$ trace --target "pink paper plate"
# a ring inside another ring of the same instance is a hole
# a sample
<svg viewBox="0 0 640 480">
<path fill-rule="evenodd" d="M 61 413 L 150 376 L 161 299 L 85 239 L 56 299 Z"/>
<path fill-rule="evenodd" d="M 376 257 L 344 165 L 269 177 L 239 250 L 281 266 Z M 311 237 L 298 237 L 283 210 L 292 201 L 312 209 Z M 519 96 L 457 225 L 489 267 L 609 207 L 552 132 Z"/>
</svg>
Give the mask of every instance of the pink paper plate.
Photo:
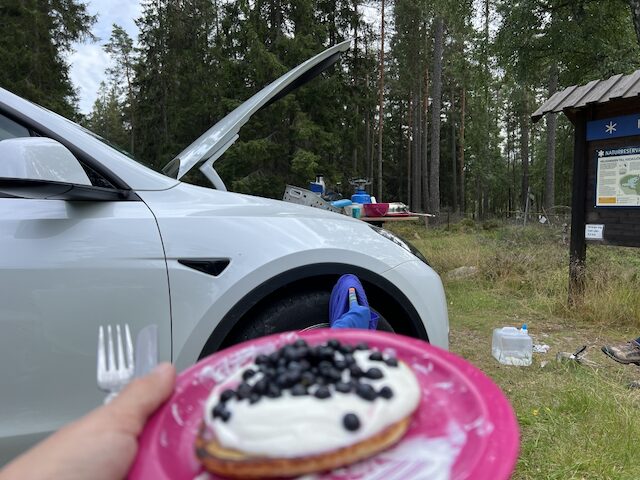
<svg viewBox="0 0 640 480">
<path fill-rule="evenodd" d="M 444 480 L 449 479 L 500 480 L 509 478 L 517 460 L 519 441 L 518 425 L 510 404 L 497 386 L 477 368 L 457 356 L 421 341 L 399 335 L 365 330 L 335 330 L 324 329 L 305 332 L 292 332 L 265 337 L 229 348 L 204 359 L 179 375 L 175 391 L 169 401 L 151 418 L 141 436 L 138 455 L 129 475 L 130 479 L 179 480 L 210 480 L 222 478 L 203 472 L 194 453 L 194 439 L 203 415 L 203 405 L 213 385 L 252 361 L 257 354 L 269 352 L 301 337 L 311 344 L 321 343 L 333 337 L 347 343 L 367 342 L 370 346 L 395 352 L 398 358 L 412 367 L 422 388 L 421 403 L 404 438 L 394 447 L 369 459 L 335 471 L 304 478 L 316 480 Z"/>
</svg>

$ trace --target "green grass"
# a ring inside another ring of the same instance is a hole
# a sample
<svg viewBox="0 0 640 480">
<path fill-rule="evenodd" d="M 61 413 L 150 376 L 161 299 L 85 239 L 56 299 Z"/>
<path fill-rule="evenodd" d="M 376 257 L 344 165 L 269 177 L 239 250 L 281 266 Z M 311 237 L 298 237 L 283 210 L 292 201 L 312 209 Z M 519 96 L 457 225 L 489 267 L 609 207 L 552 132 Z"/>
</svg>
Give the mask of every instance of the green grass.
<svg viewBox="0 0 640 480">
<path fill-rule="evenodd" d="M 443 278 L 449 309 L 451 328 L 451 350 L 469 360 L 490 376 L 503 390 L 511 402 L 517 415 L 521 431 L 521 452 L 513 479 L 640 479 L 640 391 L 626 388 L 629 382 L 640 378 L 640 367 L 617 365 L 600 352 L 600 345 L 624 341 L 640 334 L 640 250 L 590 245 L 587 254 L 586 291 L 582 302 L 572 308 L 567 307 L 568 246 L 563 243 L 561 232 L 548 228 L 476 227 L 469 223 L 449 229 L 403 226 L 394 229 L 417 246 Z M 535 343 L 547 343 L 552 347 L 548 354 L 535 354 L 532 367 L 510 367 L 501 365 L 491 357 L 491 334 L 494 327 L 526 323 Z M 583 345 L 588 345 L 586 356 L 596 366 L 587 366 L 555 362 L 555 354 L 560 351 L 571 352 Z M 448 280 L 446 273 L 460 266 L 476 266 L 478 270 L 475 276 L 459 280 Z"/>
</svg>

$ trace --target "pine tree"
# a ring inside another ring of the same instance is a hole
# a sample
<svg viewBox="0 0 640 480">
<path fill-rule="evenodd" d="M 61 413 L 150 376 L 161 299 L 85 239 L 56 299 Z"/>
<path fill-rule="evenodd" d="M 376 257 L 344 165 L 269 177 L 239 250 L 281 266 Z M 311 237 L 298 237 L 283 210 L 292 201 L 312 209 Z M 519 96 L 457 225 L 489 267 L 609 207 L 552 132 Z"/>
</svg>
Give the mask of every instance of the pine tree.
<svg viewBox="0 0 640 480">
<path fill-rule="evenodd" d="M 126 119 L 129 140 L 128 145 L 129 150 L 132 154 L 135 153 L 135 139 L 134 135 L 135 127 L 134 101 L 135 97 L 133 82 L 134 70 L 136 59 L 134 54 L 133 41 L 123 28 L 114 24 L 111 36 L 104 48 L 111 58 L 114 65 L 106 70 L 109 81 L 113 86 L 115 94 L 119 101 L 123 115 Z"/>
<path fill-rule="evenodd" d="M 87 13 L 86 5 L 77 0 L 23 0 L 19 2 L 3 0 L 0 7 L 0 85 L 15 93 L 68 117 L 76 117 L 77 96 L 69 77 L 69 67 L 65 57 L 72 49 L 72 43 L 92 38 L 90 28 L 96 19 Z"/>
</svg>

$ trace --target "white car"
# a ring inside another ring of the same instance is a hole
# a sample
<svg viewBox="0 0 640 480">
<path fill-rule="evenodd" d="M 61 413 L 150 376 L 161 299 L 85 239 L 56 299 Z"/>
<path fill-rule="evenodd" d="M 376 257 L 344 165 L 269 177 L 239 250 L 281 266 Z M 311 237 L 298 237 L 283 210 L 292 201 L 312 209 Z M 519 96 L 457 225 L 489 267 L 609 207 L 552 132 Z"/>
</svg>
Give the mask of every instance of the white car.
<svg viewBox="0 0 640 480">
<path fill-rule="evenodd" d="M 221 120 L 171 161 L 162 175 L 131 159 L 79 125 L 0 88 L 0 464 L 52 431 L 100 404 L 105 396 L 96 387 L 96 346 L 99 325 L 129 323 L 134 336 L 146 325 L 157 324 L 159 359 L 172 361 L 180 371 L 207 354 L 239 341 L 276 332 L 327 325 L 329 291 L 342 273 L 354 273 L 361 279 L 373 309 L 381 315 L 380 326 L 447 348 L 449 330 L 445 296 L 440 278 L 411 245 L 388 232 L 343 215 L 269 199 L 228 192 L 212 165 L 235 140 L 251 115 L 332 65 L 349 46 L 347 41 L 326 50 L 276 80 Z M 199 166 L 216 188 L 205 188 L 178 181 L 194 166 Z"/>
</svg>

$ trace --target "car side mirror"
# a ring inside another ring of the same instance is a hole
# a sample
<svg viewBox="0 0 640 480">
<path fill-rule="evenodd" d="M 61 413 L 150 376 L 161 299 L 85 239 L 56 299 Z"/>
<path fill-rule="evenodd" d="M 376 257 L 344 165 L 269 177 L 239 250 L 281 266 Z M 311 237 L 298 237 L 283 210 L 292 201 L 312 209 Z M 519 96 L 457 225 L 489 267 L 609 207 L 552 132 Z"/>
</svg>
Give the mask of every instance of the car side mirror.
<svg viewBox="0 0 640 480">
<path fill-rule="evenodd" d="M 25 180 L 48 181 L 90 186 L 91 182 L 78 160 L 67 148 L 55 140 L 43 137 L 25 137 L 8 139 L 0 141 L 0 177 Z"/>
</svg>

